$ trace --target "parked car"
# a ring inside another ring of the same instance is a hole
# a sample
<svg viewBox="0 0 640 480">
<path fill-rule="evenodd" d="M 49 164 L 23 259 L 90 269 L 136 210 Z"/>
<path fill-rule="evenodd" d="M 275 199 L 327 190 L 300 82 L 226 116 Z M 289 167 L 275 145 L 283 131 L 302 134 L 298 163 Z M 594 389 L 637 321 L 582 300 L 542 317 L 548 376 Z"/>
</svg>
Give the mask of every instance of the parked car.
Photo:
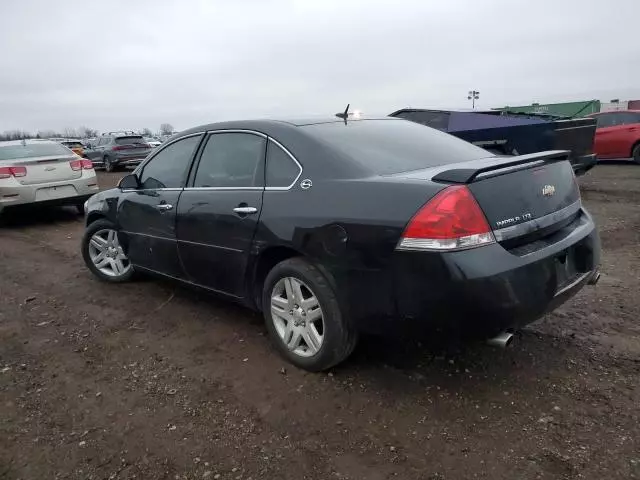
<svg viewBox="0 0 640 480">
<path fill-rule="evenodd" d="M 146 137 L 144 139 L 146 143 L 150 145 L 151 148 L 155 148 L 161 145 L 162 142 L 154 138 Z"/>
<path fill-rule="evenodd" d="M 596 119 L 597 123 L 594 146 L 594 150 L 597 156 L 598 160 L 619 159 L 631 159 L 640 165 L 640 110 L 628 110 L 624 111 L 616 111 L 593 114 L 592 117 Z"/>
<path fill-rule="evenodd" d="M 597 162 L 593 151 L 593 147 L 596 124 L 593 118 L 581 118 L 571 119 L 539 114 L 501 111 L 497 110 L 481 111 L 464 111 L 405 108 L 391 113 L 390 116 L 402 118 L 445 131 L 498 155 L 520 155 L 555 149 L 565 149 L 571 152 L 570 160 L 577 175 L 582 175 L 592 168 Z"/>
<path fill-rule="evenodd" d="M 49 205 L 75 205 L 82 214 L 84 201 L 99 190 L 95 173 L 91 162 L 80 157 L 68 148 L 57 142 L 46 140 L 21 140 L 0 142 L 0 213 L 6 209 L 28 204 Z"/>
<path fill-rule="evenodd" d="M 595 282 L 600 255 L 599 238 L 591 217 L 582 204 L 567 150 L 501 158 L 443 132 L 399 119 L 387 118 L 352 121 L 331 119 L 322 121 L 240 121 L 212 124 L 186 130 L 153 152 L 134 172 L 121 180 L 119 187 L 93 196 L 86 204 L 86 228 L 81 251 L 88 268 L 101 280 L 118 283 L 131 279 L 134 271 L 154 273 L 215 292 L 263 312 L 270 335 L 282 355 L 300 368 L 317 371 L 333 366 L 350 355 L 360 331 L 398 329 L 411 322 L 429 330 L 441 327 L 490 337 L 523 326 L 563 303 L 589 282 Z"/>
<path fill-rule="evenodd" d="M 60 141 L 60 143 L 70 149 L 80 157 L 84 157 L 84 146 L 80 140 L 65 139 Z"/>
<path fill-rule="evenodd" d="M 85 156 L 91 160 L 95 165 L 104 167 L 106 171 L 110 172 L 128 166 L 136 166 L 151 152 L 152 148 L 144 139 L 141 135 L 126 133 L 111 132 L 98 138 L 96 143 L 91 143 L 85 151 Z"/>
</svg>

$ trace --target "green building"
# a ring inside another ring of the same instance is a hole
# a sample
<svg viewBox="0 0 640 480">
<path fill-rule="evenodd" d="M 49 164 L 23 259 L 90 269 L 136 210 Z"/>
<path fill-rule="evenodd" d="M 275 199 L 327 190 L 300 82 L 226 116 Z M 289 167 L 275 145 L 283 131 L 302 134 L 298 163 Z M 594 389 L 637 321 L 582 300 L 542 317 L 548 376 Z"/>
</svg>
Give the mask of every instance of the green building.
<svg viewBox="0 0 640 480">
<path fill-rule="evenodd" d="M 573 118 L 583 117 L 590 114 L 600 112 L 600 100 L 588 100 L 586 101 L 571 102 L 548 104 L 540 104 L 536 103 L 526 106 L 506 106 L 502 108 L 497 108 L 496 110 L 508 112 L 541 114 L 564 117 Z"/>
</svg>

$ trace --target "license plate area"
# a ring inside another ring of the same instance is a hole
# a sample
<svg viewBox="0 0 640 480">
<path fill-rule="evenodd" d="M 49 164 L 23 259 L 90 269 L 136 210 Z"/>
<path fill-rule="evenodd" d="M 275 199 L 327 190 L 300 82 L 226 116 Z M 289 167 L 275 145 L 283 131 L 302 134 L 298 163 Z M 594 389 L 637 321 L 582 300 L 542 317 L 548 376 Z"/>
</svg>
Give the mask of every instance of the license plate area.
<svg viewBox="0 0 640 480">
<path fill-rule="evenodd" d="M 68 197 L 77 195 L 77 192 L 74 186 L 70 185 L 64 185 L 62 186 L 55 186 L 51 187 L 41 188 L 36 191 L 36 201 L 43 201 L 56 199 Z"/>
<path fill-rule="evenodd" d="M 572 248 L 563 251 L 554 258 L 554 262 L 556 274 L 557 286 L 556 291 L 561 290 L 572 283 L 585 272 L 580 271 L 576 262 L 576 251 Z"/>
</svg>

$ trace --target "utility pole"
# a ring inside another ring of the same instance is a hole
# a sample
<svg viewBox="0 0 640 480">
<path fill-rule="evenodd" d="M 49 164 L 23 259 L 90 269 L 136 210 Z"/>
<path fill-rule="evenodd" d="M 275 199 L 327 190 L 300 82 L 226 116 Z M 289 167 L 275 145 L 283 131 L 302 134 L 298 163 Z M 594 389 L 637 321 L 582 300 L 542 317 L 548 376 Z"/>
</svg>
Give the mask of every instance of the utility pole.
<svg viewBox="0 0 640 480">
<path fill-rule="evenodd" d="M 479 99 L 479 93 L 481 92 L 474 90 L 472 90 L 468 92 L 468 100 L 472 100 L 472 109 L 475 109 L 475 100 Z"/>
</svg>

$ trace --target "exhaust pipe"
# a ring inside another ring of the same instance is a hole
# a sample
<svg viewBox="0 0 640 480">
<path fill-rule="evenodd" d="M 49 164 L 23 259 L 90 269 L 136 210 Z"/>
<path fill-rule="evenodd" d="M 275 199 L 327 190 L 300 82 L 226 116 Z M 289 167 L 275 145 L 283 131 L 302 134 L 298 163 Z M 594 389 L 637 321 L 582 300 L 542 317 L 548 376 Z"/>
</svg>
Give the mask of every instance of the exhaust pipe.
<svg viewBox="0 0 640 480">
<path fill-rule="evenodd" d="M 591 277 L 588 281 L 588 284 L 591 285 L 596 285 L 598 282 L 601 276 L 601 273 L 598 271 L 596 271 Z"/>
<path fill-rule="evenodd" d="M 507 348 L 512 342 L 513 338 L 513 334 L 505 331 L 492 338 L 488 339 L 487 343 L 492 346 L 502 348 Z"/>
</svg>

